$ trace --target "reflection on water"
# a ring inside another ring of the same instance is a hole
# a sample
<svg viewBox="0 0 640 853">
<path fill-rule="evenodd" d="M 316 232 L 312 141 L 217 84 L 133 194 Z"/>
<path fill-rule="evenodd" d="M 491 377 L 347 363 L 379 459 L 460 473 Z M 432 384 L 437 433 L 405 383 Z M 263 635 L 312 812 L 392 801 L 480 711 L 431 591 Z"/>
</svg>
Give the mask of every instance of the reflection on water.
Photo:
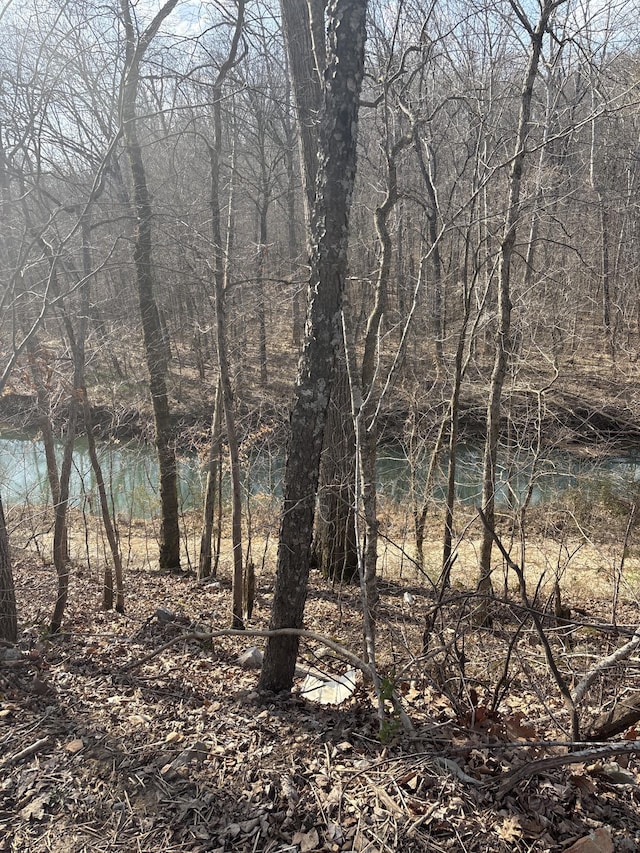
<svg viewBox="0 0 640 853">
<path fill-rule="evenodd" d="M 580 457 L 566 452 L 553 451 L 547 458 L 538 461 L 535 467 L 532 455 L 521 450 L 512 454 L 503 450 L 497 469 L 496 501 L 499 505 L 518 504 L 525 499 L 533 475 L 531 501 L 533 505 L 549 500 L 566 490 L 578 487 L 587 480 L 601 479 L 616 487 L 633 482 L 640 482 L 640 452 L 601 458 Z M 458 449 L 456 471 L 456 498 L 465 503 L 475 505 L 480 504 L 482 489 L 482 462 L 483 448 L 470 444 L 461 444 Z M 399 449 L 381 450 L 378 467 L 380 483 L 384 492 L 398 502 L 411 491 L 411 467 L 405 454 Z M 443 502 L 446 498 L 447 455 L 442 454 L 436 467 L 432 492 L 434 500 Z M 426 461 L 418 470 L 417 482 L 424 478 L 427 467 Z"/>
<path fill-rule="evenodd" d="M 158 509 L 158 469 L 154 451 L 147 446 L 134 443 L 123 444 L 103 442 L 97 446 L 108 494 L 116 511 L 133 518 L 150 518 Z M 43 444 L 39 439 L 15 432 L 4 432 L 0 437 L 0 493 L 7 504 L 43 504 L 51 501 Z M 537 467 L 531 502 L 540 503 L 566 489 L 577 487 L 584 478 L 596 475 L 616 485 L 640 480 L 640 454 L 599 459 L 581 458 L 565 453 L 554 453 Z M 398 502 L 406 501 L 411 491 L 411 467 L 401 447 L 381 448 L 378 463 L 378 485 L 382 494 Z M 283 469 L 283 455 L 265 452 L 256 455 L 245 464 L 244 485 L 252 494 L 280 495 Z M 79 438 L 76 443 L 70 490 L 72 505 L 99 513 L 97 490 L 85 440 Z M 512 500 L 521 501 L 528 488 L 532 470 L 532 459 L 521 453 L 511 458 L 505 453 L 498 471 L 498 502 L 504 504 Z M 457 471 L 457 499 L 477 505 L 481 492 L 482 452 L 478 446 L 460 445 Z M 192 456 L 179 459 L 180 506 L 185 510 L 200 508 L 205 477 L 198 457 Z M 446 458 L 443 454 L 434 478 L 433 497 L 442 501 L 446 494 Z M 423 483 L 427 463 L 419 466 L 416 483 Z M 57 451 L 61 460 L 62 445 L 58 444 Z"/>
<path fill-rule="evenodd" d="M 151 517 L 159 506 L 157 461 L 152 450 L 145 446 L 133 443 L 124 444 L 101 442 L 96 446 L 108 495 L 116 512 L 122 512 L 133 518 Z M 45 453 L 42 441 L 16 433 L 3 433 L 0 437 L 0 492 L 6 504 L 45 504 L 51 502 L 51 493 L 47 476 Z M 99 502 L 95 476 L 91 466 L 86 439 L 78 438 L 75 445 L 70 486 L 71 505 L 84 506 L 90 512 L 99 513 Z M 181 505 L 186 509 L 199 504 L 202 487 L 200 479 L 200 468 L 197 459 L 180 460 L 179 475 Z M 56 452 L 60 464 L 63 450 L 62 442 L 56 442 Z"/>
</svg>

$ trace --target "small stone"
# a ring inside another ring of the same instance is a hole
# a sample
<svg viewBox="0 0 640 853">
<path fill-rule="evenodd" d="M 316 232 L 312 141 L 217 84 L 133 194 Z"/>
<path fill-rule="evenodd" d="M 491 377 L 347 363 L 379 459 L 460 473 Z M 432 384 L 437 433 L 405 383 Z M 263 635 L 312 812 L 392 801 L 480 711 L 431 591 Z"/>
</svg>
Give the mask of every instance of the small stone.
<svg viewBox="0 0 640 853">
<path fill-rule="evenodd" d="M 160 607 L 156 609 L 154 616 L 158 619 L 158 621 L 166 623 L 172 622 L 176 620 L 176 615 L 172 612 L 165 608 Z"/>
<path fill-rule="evenodd" d="M 261 668 L 263 660 L 263 654 L 261 650 L 254 646 L 250 647 L 238 657 L 237 661 L 240 666 L 247 669 L 257 669 Z"/>
<path fill-rule="evenodd" d="M 0 648 L 0 656 L 2 660 L 9 662 L 13 662 L 21 660 L 23 656 L 20 650 L 14 647 L 9 647 L 5 648 Z"/>
</svg>

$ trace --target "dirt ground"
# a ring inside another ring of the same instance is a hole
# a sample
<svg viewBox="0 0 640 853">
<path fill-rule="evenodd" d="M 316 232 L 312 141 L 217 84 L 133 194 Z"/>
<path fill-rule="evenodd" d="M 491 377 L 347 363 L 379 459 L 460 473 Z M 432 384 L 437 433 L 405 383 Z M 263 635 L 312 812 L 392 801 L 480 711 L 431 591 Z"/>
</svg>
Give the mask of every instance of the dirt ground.
<svg viewBox="0 0 640 853">
<path fill-rule="evenodd" d="M 520 601 L 513 575 L 497 576 L 491 628 L 474 626 L 475 597 L 470 579 L 476 549 L 472 535 L 461 544 L 450 595 L 437 608 L 430 582 L 397 547 L 382 543 L 378 648 L 383 684 L 396 687 L 414 730 L 406 733 L 389 703 L 387 719 L 381 731 L 371 689 L 358 678 L 354 692 L 339 705 L 322 705 L 300 693 L 308 668 L 328 676 L 344 673 L 348 665 L 317 642 L 303 643 L 295 692 L 277 697 L 257 693 L 258 670 L 238 661 L 240 654 L 264 641 L 238 636 L 199 641 L 184 636 L 230 625 L 230 575 L 224 558 L 216 581 L 200 584 L 193 575 L 166 576 L 143 564 L 142 537 L 131 553 L 126 575 L 126 615 L 101 611 L 101 562 L 75 559 L 64 635 L 49 639 L 45 632 L 55 592 L 55 571 L 44 558 L 46 543 L 14 552 L 21 635 L 18 650 L 0 650 L 0 850 L 64 853 L 210 851 L 246 853 L 332 851 L 473 851 L 640 850 L 640 736 L 633 724 L 603 745 L 587 742 L 577 755 L 569 755 L 570 714 L 549 669 L 540 639 Z M 631 554 L 618 577 L 614 552 L 591 545 L 563 564 L 563 595 L 572 610 L 572 625 L 559 624 L 550 611 L 559 553 L 559 543 L 543 539 L 528 549 L 530 595 L 543 574 L 536 599 L 557 668 L 570 690 L 597 660 L 629 641 L 637 624 L 639 561 Z M 360 655 L 362 624 L 358 588 L 334 586 L 312 574 L 305 626 Z M 582 734 L 588 739 L 601 713 L 640 689 L 640 659 L 636 653 L 627 666 L 613 665 L 597 679 L 578 708 Z M 256 604 L 249 628 L 267 627 L 273 580 L 273 549 L 261 542 Z M 426 570 L 437 567 L 439 545 L 427 547 Z M 432 628 L 425 648 L 423 634 L 427 618 Z M 153 541 L 146 546 L 152 564 Z"/>
</svg>

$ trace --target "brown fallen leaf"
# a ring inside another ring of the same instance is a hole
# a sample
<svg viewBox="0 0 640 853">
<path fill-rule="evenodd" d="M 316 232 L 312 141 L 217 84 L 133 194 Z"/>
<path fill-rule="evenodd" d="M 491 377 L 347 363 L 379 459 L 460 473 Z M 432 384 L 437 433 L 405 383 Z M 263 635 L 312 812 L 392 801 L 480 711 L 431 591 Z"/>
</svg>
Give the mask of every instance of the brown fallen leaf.
<svg viewBox="0 0 640 853">
<path fill-rule="evenodd" d="M 583 794 L 594 795 L 598 788 L 591 778 L 582 773 L 574 773 L 569 777 L 571 784 L 579 790 Z"/>
<path fill-rule="evenodd" d="M 534 726 L 523 724 L 525 718 L 525 714 L 521 712 L 516 712 L 505 719 L 506 729 L 509 736 L 515 740 L 535 740 L 537 736 L 537 732 Z"/>
<path fill-rule="evenodd" d="M 309 853 L 319 847 L 319 836 L 317 830 L 313 827 L 308 833 L 298 832 L 295 833 L 292 839 L 292 843 L 299 845 L 300 853 Z"/>
<path fill-rule="evenodd" d="M 565 850 L 565 853 L 614 853 L 614 846 L 608 829 L 604 828 L 600 828 L 581 839 Z"/>
<path fill-rule="evenodd" d="M 47 792 L 30 801 L 20 812 L 20 815 L 24 820 L 28 820 L 32 818 L 36 820 L 42 820 L 45 813 L 45 806 L 49 804 L 50 794 Z"/>
<path fill-rule="evenodd" d="M 509 816 L 504 819 L 502 823 L 494 828 L 500 838 L 509 843 L 513 843 L 522 838 L 523 833 L 519 817 L 517 816 Z"/>
</svg>

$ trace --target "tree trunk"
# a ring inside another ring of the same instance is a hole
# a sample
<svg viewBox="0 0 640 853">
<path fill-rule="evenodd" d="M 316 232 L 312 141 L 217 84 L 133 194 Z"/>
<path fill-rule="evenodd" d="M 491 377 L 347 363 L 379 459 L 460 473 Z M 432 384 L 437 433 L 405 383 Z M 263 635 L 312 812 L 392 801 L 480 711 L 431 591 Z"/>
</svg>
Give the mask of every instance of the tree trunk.
<svg viewBox="0 0 640 853">
<path fill-rule="evenodd" d="M 17 611 L 8 535 L 2 501 L 0 495 L 0 639 L 13 643 L 17 642 Z"/>
<path fill-rule="evenodd" d="M 219 171 L 217 151 L 213 145 L 210 149 L 211 159 L 211 198 L 212 226 L 214 233 L 214 276 L 217 350 L 230 466 L 232 495 L 232 549 L 233 553 L 232 612 L 232 628 L 243 628 L 242 610 L 243 569 L 242 550 L 242 494 L 239 447 L 235 418 L 235 406 L 228 353 L 224 265 L 222 250 L 215 248 L 222 245 L 221 241 L 219 197 Z"/>
<path fill-rule="evenodd" d="M 360 580 L 365 618 L 365 657 L 375 668 L 375 629 L 378 601 L 377 576 L 377 552 L 378 536 L 376 467 L 378 438 L 377 409 L 378 396 L 374 390 L 379 355 L 380 329 L 386 306 L 392 256 L 392 242 L 387 221 L 398 199 L 396 160 L 398 153 L 409 144 L 411 137 L 406 136 L 399 141 L 387 153 L 387 192 L 384 200 L 375 210 L 374 218 L 377 238 L 380 244 L 380 257 L 374 303 L 368 318 L 359 386 L 355 395 L 352 387 L 352 398 L 360 403 L 353 408 L 359 471 L 360 495 L 364 517 L 364 551 L 360 569 L 361 575 Z M 356 380 L 352 370 L 352 385 Z"/>
<path fill-rule="evenodd" d="M 285 156 L 287 180 L 286 195 L 289 268 L 292 292 L 292 335 L 294 344 L 298 350 L 302 342 L 303 328 L 303 322 L 301 306 L 300 291 L 296 280 L 298 276 L 298 244 L 296 226 L 296 186 L 293 143 L 295 132 L 290 121 L 285 122 Z M 289 103 L 289 87 L 287 87 L 286 99 Z"/>
<path fill-rule="evenodd" d="M 326 578 L 349 580 L 357 570 L 357 553 L 352 502 L 355 476 L 355 434 L 352 427 L 349 385 L 345 357 L 337 359 L 328 417 L 324 432 L 319 478 L 319 510 L 316 517 L 312 550 L 314 560 Z M 283 0 L 282 7 L 296 103 L 298 132 L 302 154 L 302 176 L 305 193 L 305 209 L 307 216 L 307 240 L 311 239 L 311 214 L 315 199 L 318 163 L 317 129 L 322 106 L 322 89 L 320 84 L 326 65 L 326 46 L 324 28 L 326 0 L 309 0 L 305 7 Z M 298 308 L 294 300 L 294 338 L 299 342 L 303 325 L 298 318 Z M 295 226 L 291 206 L 290 211 L 290 230 Z M 295 238 L 295 231 L 290 231 L 290 246 Z M 302 83 L 298 75 L 307 75 Z"/>
<path fill-rule="evenodd" d="M 91 253 L 89 218 L 89 213 L 87 209 L 82 216 L 82 253 L 83 265 L 80 292 L 81 305 L 77 338 L 72 347 L 74 356 L 76 393 L 81 396 L 83 417 L 90 461 L 95 476 L 103 523 L 110 549 L 114 568 L 106 560 L 103 587 L 103 609 L 110 610 L 114 605 L 114 572 L 115 574 L 116 600 L 115 609 L 120 613 L 124 613 L 124 589 L 122 559 L 116 529 L 111 517 L 102 468 L 98 456 L 93 429 L 93 417 L 86 386 L 85 368 L 86 364 L 85 347 L 88 320 L 91 314 L 90 297 L 90 282 L 93 267 Z M 73 331 L 70 320 L 65 319 L 70 337 L 73 342 Z"/>
<path fill-rule="evenodd" d="M 341 337 L 340 313 L 346 275 L 350 207 L 356 168 L 356 140 L 360 90 L 363 77 L 366 0 L 335 0 L 328 8 L 329 30 L 328 65 L 325 81 L 324 106 L 319 137 L 320 163 L 317 198 L 314 207 L 310 264 L 310 287 L 305 339 L 297 376 L 283 491 L 284 497 L 280 529 L 277 572 L 270 624 L 272 629 L 301 626 L 307 593 L 309 562 L 322 442 L 338 343 Z M 260 682 L 261 689 L 273 691 L 288 690 L 292 686 L 299 641 L 297 637 L 270 637 L 267 643 Z M 292 59 L 297 50 L 289 32 L 289 49 Z"/>
<path fill-rule="evenodd" d="M 227 278 L 228 270 L 224 257 L 220 205 L 220 153 L 222 146 L 222 123 L 221 106 L 223 85 L 227 75 L 237 61 L 238 48 L 244 20 L 244 2 L 239 2 L 235 29 L 229 55 L 220 68 L 212 88 L 214 131 L 214 142 L 209 146 L 210 166 L 210 204 L 213 252 L 213 276 L 216 322 L 216 342 L 220 376 L 221 397 L 227 435 L 232 491 L 232 541 L 233 563 L 232 596 L 232 627 L 242 629 L 244 625 L 243 616 L 242 498 L 239 445 L 235 421 L 235 406 L 228 352 L 226 309 Z M 230 218 L 233 205 L 232 199 L 229 206 Z"/>
<path fill-rule="evenodd" d="M 203 527 L 201 539 L 199 562 L 197 576 L 200 581 L 212 575 L 212 544 L 215 512 L 219 485 L 219 469 L 221 461 L 222 437 L 221 432 L 222 406 L 220 384 L 218 381 L 216 392 L 211 427 L 211 434 L 203 510 Z"/>
<path fill-rule="evenodd" d="M 421 145 L 417 135 L 417 126 L 414 130 L 414 147 L 416 152 L 421 173 L 427 194 L 427 203 L 425 209 L 427 221 L 430 245 L 430 262 L 433 285 L 433 305 L 432 326 L 435 343 L 435 353 L 436 367 L 439 374 L 444 374 L 444 356 L 443 345 L 444 331 L 443 308 L 443 288 L 442 263 L 438 230 L 439 212 L 438 199 L 434 183 L 435 165 L 435 153 L 428 143 L 424 143 L 429 162 L 429 166 L 425 161 Z"/>
<path fill-rule="evenodd" d="M 137 43 L 128 0 L 121 0 L 126 36 L 126 67 L 121 96 L 121 120 L 126 153 L 131 171 L 133 203 L 136 220 L 133 254 L 146 361 L 149 373 L 154 416 L 155 438 L 160 476 L 161 523 L 160 530 L 159 567 L 174 572 L 180 572 L 180 544 L 176 457 L 167 386 L 169 360 L 170 356 L 156 299 L 152 260 L 152 211 L 142 151 L 137 132 L 136 100 L 139 81 L 140 62 L 160 25 L 177 4 L 178 0 L 167 0 Z"/>
<path fill-rule="evenodd" d="M 103 587 L 103 609 L 108 610 L 112 609 L 114 605 L 114 573 L 115 575 L 115 589 L 116 595 L 115 606 L 116 612 L 125 613 L 124 594 L 124 584 L 122 558 L 117 533 L 110 513 L 106 488 L 102 469 L 97 452 L 95 440 L 93 433 L 93 420 L 91 408 L 86 389 L 83 385 L 82 392 L 83 414 L 87 438 L 89 455 L 93 471 L 95 476 L 103 522 L 113 561 L 114 570 L 113 574 L 109 567 L 105 567 L 105 571 Z"/>
<path fill-rule="evenodd" d="M 51 634 L 56 634 L 61 630 L 63 617 L 68 595 L 69 571 L 69 560 L 67 546 L 67 516 L 69 496 L 69 488 L 73 459 L 73 452 L 77 427 L 77 420 L 79 405 L 78 397 L 74 386 L 70 402 L 67 429 L 67 435 L 64 446 L 63 458 L 60 470 L 60 491 L 59 500 L 55 507 L 54 524 L 53 558 L 57 576 L 57 594 L 49 629 Z"/>
<path fill-rule="evenodd" d="M 352 418 L 348 415 L 351 407 L 349 381 L 345 363 L 345 353 L 341 352 L 338 359 L 327 419 L 320 472 L 317 513 L 313 549 L 314 562 L 325 577 L 338 582 L 349 582 L 358 574 L 358 558 L 354 521 L 355 437 Z"/>
<path fill-rule="evenodd" d="M 314 49 L 314 34 L 318 40 L 319 32 L 317 25 L 312 30 L 311 11 L 312 4 L 317 8 L 319 0 L 311 0 L 304 2 L 297 0 L 281 0 L 282 16 L 298 125 L 305 204 L 306 222 L 310 222 L 314 204 L 318 164 L 318 115 L 323 103 L 322 80 L 323 66 L 318 66 Z"/>
<path fill-rule="evenodd" d="M 266 387 L 268 379 L 267 346 L 266 331 L 265 302 L 264 282 L 265 264 L 267 253 L 267 218 L 269 201 L 268 197 L 269 189 L 266 180 L 263 180 L 262 198 L 258 213 L 259 217 L 259 235 L 256 262 L 256 288 L 258 304 L 257 308 L 259 337 L 260 383 L 262 388 Z"/>
<path fill-rule="evenodd" d="M 483 527 L 480 550 L 478 591 L 484 596 L 479 607 L 478 620 L 484 624 L 488 618 L 488 597 L 491 592 L 491 560 L 495 519 L 495 494 L 502 391 L 507 371 L 510 342 L 511 312 L 511 294 L 510 283 L 512 259 L 520 215 L 520 200 L 526 141 L 528 135 L 533 89 L 538 69 L 544 35 L 552 12 L 558 3 L 553 0 L 545 0 L 536 28 L 529 27 L 531 42 L 531 50 L 520 99 L 520 111 L 515 150 L 509 178 L 509 194 L 506 220 L 502 239 L 498 286 L 498 314 L 495 338 L 495 350 L 487 410 L 487 429 L 483 462 L 482 508 L 487 523 Z"/>
<path fill-rule="evenodd" d="M 36 392 L 38 422 L 44 447 L 48 482 L 51 491 L 52 503 L 54 507 L 59 503 L 60 487 L 58 465 L 55 450 L 55 442 L 51 419 L 51 405 L 44 377 L 41 369 L 42 351 L 39 347 L 37 337 L 33 337 L 27 345 L 28 361 Z"/>
</svg>

